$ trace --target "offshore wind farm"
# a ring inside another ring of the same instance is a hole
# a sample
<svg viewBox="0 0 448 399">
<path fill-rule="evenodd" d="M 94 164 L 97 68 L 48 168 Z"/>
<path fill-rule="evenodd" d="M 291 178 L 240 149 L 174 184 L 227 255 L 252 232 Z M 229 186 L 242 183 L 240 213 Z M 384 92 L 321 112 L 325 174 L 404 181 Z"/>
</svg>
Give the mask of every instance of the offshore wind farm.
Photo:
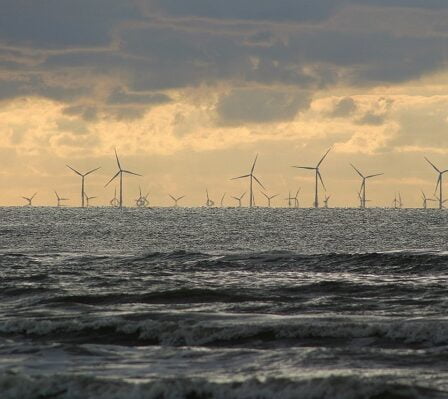
<svg viewBox="0 0 448 399">
<path fill-rule="evenodd" d="M 448 210 L 447 180 L 448 164 L 448 0 L 56 0 L 34 1 L 1 0 L 0 17 L 0 399 L 448 399 Z"/>
</svg>

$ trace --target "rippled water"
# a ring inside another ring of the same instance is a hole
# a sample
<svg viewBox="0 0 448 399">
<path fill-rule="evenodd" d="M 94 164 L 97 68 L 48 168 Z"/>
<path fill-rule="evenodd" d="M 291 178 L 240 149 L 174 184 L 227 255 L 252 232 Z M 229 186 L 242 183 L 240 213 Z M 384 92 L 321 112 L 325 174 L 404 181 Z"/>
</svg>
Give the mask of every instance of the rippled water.
<svg viewBox="0 0 448 399">
<path fill-rule="evenodd" d="M 448 335 L 447 302 L 448 252 L 447 231 L 448 213 L 436 210 L 264 209 L 100 209 L 0 208 L 0 398 L 191 398 L 448 398 Z"/>
</svg>

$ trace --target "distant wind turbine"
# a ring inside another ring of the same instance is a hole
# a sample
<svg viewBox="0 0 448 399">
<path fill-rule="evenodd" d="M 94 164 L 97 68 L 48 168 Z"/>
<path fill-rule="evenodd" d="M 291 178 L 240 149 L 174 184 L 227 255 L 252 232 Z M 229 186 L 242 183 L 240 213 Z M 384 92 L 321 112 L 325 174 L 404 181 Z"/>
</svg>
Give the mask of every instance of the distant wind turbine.
<svg viewBox="0 0 448 399">
<path fill-rule="evenodd" d="M 72 167 L 68 165 L 66 165 L 66 166 L 81 177 L 81 205 L 84 209 L 85 204 L 84 199 L 85 201 L 85 182 L 84 184 L 85 178 L 86 176 L 100 169 L 100 167 L 93 169 L 85 173 L 84 174 L 76 170 Z"/>
<path fill-rule="evenodd" d="M 114 190 L 114 195 L 113 199 L 109 200 L 111 201 L 109 202 L 112 207 L 119 207 L 119 201 L 116 194 L 116 186 Z"/>
<path fill-rule="evenodd" d="M 443 194 L 442 190 L 443 176 L 444 173 L 448 172 L 448 169 L 442 171 L 437 168 L 428 158 L 424 157 L 427 162 L 434 168 L 439 175 L 437 181 L 435 192 L 437 192 L 437 188 L 439 188 L 439 196 L 438 194 L 439 202 L 439 209 L 443 209 Z"/>
<path fill-rule="evenodd" d="M 28 206 L 32 206 L 32 202 L 37 193 L 38 192 L 34 193 L 31 197 L 21 197 L 29 203 L 25 204 Z"/>
<path fill-rule="evenodd" d="M 398 205 L 400 209 L 403 207 L 403 201 L 402 203 L 401 193 L 398 193 Z"/>
<path fill-rule="evenodd" d="M 298 196 L 301 190 L 300 186 L 299 188 L 296 192 L 295 196 L 293 198 L 294 202 L 294 206 L 295 208 L 299 208 L 299 203 Z"/>
<path fill-rule="evenodd" d="M 237 202 L 238 200 L 239 205 L 237 206 L 241 208 L 242 204 L 242 202 L 241 202 L 243 197 L 244 197 L 246 193 L 244 192 L 240 197 L 232 196 L 232 198 L 236 200 Z"/>
<path fill-rule="evenodd" d="M 365 176 L 352 164 L 350 164 L 352 167 L 358 174 L 362 179 L 362 182 L 360 190 L 361 202 L 361 208 L 365 208 L 366 206 L 366 180 L 375 177 L 385 174 L 383 173 L 379 173 L 371 175 Z"/>
<path fill-rule="evenodd" d="M 221 208 L 224 206 L 224 199 L 226 195 L 226 194 L 225 192 L 221 198 L 220 204 Z"/>
<path fill-rule="evenodd" d="M 178 197 L 177 198 L 173 196 L 170 194 L 169 193 L 169 197 L 171 197 L 171 198 L 174 202 L 174 207 L 178 207 L 178 201 L 179 201 L 185 197 L 185 195 Z"/>
<path fill-rule="evenodd" d="M 267 206 L 270 207 L 271 207 L 271 200 L 279 195 L 277 194 L 276 194 L 269 196 L 265 193 L 262 190 L 261 192 L 265 197 L 266 198 L 268 203 Z"/>
<path fill-rule="evenodd" d="M 331 148 L 329 148 L 322 158 L 320 160 L 316 166 L 316 167 L 295 166 L 292 166 L 295 168 L 311 170 L 315 170 L 315 197 L 313 205 L 316 208 L 320 207 L 319 206 L 318 193 L 318 181 L 320 180 L 321 184 L 326 191 L 326 188 L 321 175 L 320 172 L 319 168 L 323 161 L 326 157 L 329 152 L 330 152 Z"/>
<path fill-rule="evenodd" d="M 135 200 L 137 208 L 142 208 L 146 207 L 147 203 L 148 202 L 146 197 L 142 195 L 141 185 L 140 187 L 139 185 L 139 197 Z"/>
<path fill-rule="evenodd" d="M 393 199 L 392 203 L 394 207 L 394 209 L 397 209 L 399 206 L 398 207 L 399 203 L 399 202 L 397 198 L 397 194 L 395 192 L 394 201 Z"/>
<path fill-rule="evenodd" d="M 119 170 L 118 171 L 108 182 L 105 186 L 106 187 L 116 178 L 119 176 L 120 180 L 119 202 L 119 207 L 122 208 L 123 206 L 123 174 L 129 174 L 138 176 L 142 176 L 141 175 L 127 170 L 122 169 L 117 153 L 116 149 L 114 149 L 116 157 L 117 165 Z"/>
<path fill-rule="evenodd" d="M 289 190 L 288 197 L 284 199 L 287 201 L 288 201 L 288 208 L 291 208 L 293 202 L 295 198 L 293 197 L 291 197 L 291 191 L 290 192 Z"/>
<path fill-rule="evenodd" d="M 323 202 L 324 202 L 324 208 L 329 208 L 328 206 L 328 202 L 331 197 L 331 195 L 325 195 L 325 198 Z"/>
<path fill-rule="evenodd" d="M 421 190 L 423 203 L 422 205 L 424 209 L 427 209 L 427 202 L 429 201 L 433 201 L 435 202 L 436 200 L 431 198 L 427 198 L 424 192 L 422 191 L 424 190 Z"/>
<path fill-rule="evenodd" d="M 86 203 L 86 207 L 89 207 L 90 201 L 91 200 L 97 198 L 97 196 L 93 196 L 89 197 L 86 193 L 84 193 L 85 195 Z"/>
<path fill-rule="evenodd" d="M 59 197 L 59 196 L 56 190 L 54 190 L 55 196 L 56 194 L 57 202 L 57 207 L 60 207 L 64 205 L 60 204 L 64 201 L 70 200 L 67 198 L 63 198 Z"/>
<path fill-rule="evenodd" d="M 214 201 L 210 199 L 208 191 L 208 189 L 206 189 L 206 205 L 207 207 L 211 207 L 214 206 Z"/>
<path fill-rule="evenodd" d="M 249 174 L 233 178 L 230 180 L 234 180 L 244 178 L 248 178 L 250 179 L 249 190 L 249 197 L 250 195 L 249 202 L 249 207 L 251 208 L 255 205 L 255 201 L 253 191 L 253 180 L 255 180 L 264 190 L 265 188 L 259 180 L 254 174 L 254 171 L 258 156 L 258 154 L 257 154 L 253 163 L 251 170 Z"/>
<path fill-rule="evenodd" d="M 445 208 L 444 204 L 448 201 L 448 199 L 446 199 L 442 201 L 442 209 L 446 209 Z M 439 200 L 439 198 L 436 194 L 435 197 L 437 200 L 438 202 Z"/>
</svg>

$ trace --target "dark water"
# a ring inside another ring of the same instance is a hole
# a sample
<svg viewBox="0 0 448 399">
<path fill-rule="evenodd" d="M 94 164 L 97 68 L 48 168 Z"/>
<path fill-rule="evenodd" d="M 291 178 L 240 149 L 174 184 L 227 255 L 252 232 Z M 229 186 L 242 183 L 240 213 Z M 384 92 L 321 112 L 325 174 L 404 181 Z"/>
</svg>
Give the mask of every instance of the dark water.
<svg viewBox="0 0 448 399">
<path fill-rule="evenodd" d="M 369 398 L 373 399 L 448 398 L 448 251 L 448 212 L 433 210 L 406 210 L 182 209 L 125 210 L 95 209 L 4 208 L 0 210 L 0 398 L 258 398 Z"/>
</svg>

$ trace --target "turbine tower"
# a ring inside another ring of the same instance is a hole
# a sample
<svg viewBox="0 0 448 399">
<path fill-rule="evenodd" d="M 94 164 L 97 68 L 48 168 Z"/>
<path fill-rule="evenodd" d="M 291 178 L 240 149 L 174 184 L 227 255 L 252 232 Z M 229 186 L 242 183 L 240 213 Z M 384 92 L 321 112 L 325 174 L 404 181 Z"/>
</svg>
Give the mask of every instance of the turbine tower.
<svg viewBox="0 0 448 399">
<path fill-rule="evenodd" d="M 28 202 L 26 205 L 27 206 L 32 206 L 32 201 L 36 195 L 37 193 L 38 192 L 34 193 L 31 197 L 21 197 Z"/>
<path fill-rule="evenodd" d="M 214 206 L 214 201 L 210 199 L 207 187 L 206 189 L 206 207 L 210 207 Z"/>
<path fill-rule="evenodd" d="M 84 174 L 76 170 L 72 167 L 68 165 L 66 165 L 66 166 L 81 177 L 81 207 L 84 208 L 85 206 L 84 199 L 85 201 L 85 182 L 84 184 L 85 178 L 86 176 L 100 169 L 100 167 L 93 169 L 85 173 Z"/>
<path fill-rule="evenodd" d="M 318 181 L 320 180 L 321 183 L 324 189 L 326 190 L 319 168 L 322 163 L 331 149 L 332 148 L 329 148 L 322 158 L 321 158 L 316 167 L 295 166 L 292 166 L 295 168 L 311 170 L 315 170 L 315 197 L 313 205 L 315 208 L 319 208 L 318 191 Z"/>
<path fill-rule="evenodd" d="M 174 207 L 178 207 L 178 201 L 184 198 L 185 196 L 185 195 L 178 197 L 177 198 L 173 196 L 170 194 L 169 193 L 169 197 L 171 197 L 171 198 L 174 202 Z"/>
<path fill-rule="evenodd" d="M 68 198 L 63 198 L 59 197 L 59 196 L 56 190 L 54 190 L 55 196 L 56 194 L 57 202 L 57 207 L 59 207 L 64 206 L 61 203 L 61 202 L 69 200 Z"/>
<path fill-rule="evenodd" d="M 288 208 L 291 208 L 292 202 L 293 200 L 294 202 L 294 197 L 291 197 L 291 193 L 289 190 L 288 197 L 284 199 L 287 201 L 288 201 Z"/>
<path fill-rule="evenodd" d="M 97 198 L 97 196 L 93 196 L 89 197 L 86 193 L 84 193 L 85 195 L 86 203 L 86 207 L 89 207 L 90 200 Z"/>
<path fill-rule="evenodd" d="M 239 204 L 238 207 L 241 208 L 242 206 L 242 202 L 241 202 L 243 197 L 245 196 L 246 192 L 244 192 L 240 197 L 232 196 L 232 198 L 236 200 L 236 202 L 237 200 Z"/>
<path fill-rule="evenodd" d="M 279 195 L 277 194 L 276 194 L 269 196 L 265 193 L 262 191 L 260 192 L 264 195 L 268 202 L 268 204 L 267 204 L 270 209 L 271 205 L 271 200 Z"/>
<path fill-rule="evenodd" d="M 115 148 L 115 152 L 117 164 L 119 170 L 118 171 L 109 181 L 105 186 L 106 187 L 116 178 L 119 176 L 120 180 L 119 204 L 119 207 L 122 208 L 123 206 L 123 175 L 124 173 L 138 176 L 142 176 L 141 175 L 127 170 L 122 169 L 117 153 L 116 149 Z"/>
<path fill-rule="evenodd" d="M 422 205 L 423 209 L 427 209 L 427 202 L 430 201 L 436 201 L 436 200 L 431 198 L 427 198 L 424 192 L 422 191 L 424 190 L 421 190 L 423 203 Z"/>
<path fill-rule="evenodd" d="M 444 173 L 448 172 L 448 169 L 442 171 L 437 168 L 429 159 L 425 157 L 425 159 L 436 171 L 439 175 L 437 181 L 435 192 L 437 192 L 437 188 L 439 188 L 439 197 L 438 195 L 439 203 L 439 209 L 443 209 L 443 194 L 442 190 L 443 176 Z"/>
<path fill-rule="evenodd" d="M 444 204 L 448 201 L 448 199 L 444 199 L 446 200 L 443 200 L 442 205 L 442 209 L 446 209 L 445 208 Z M 436 194 L 435 197 L 438 202 L 439 200 L 439 198 Z"/>
<path fill-rule="evenodd" d="M 371 175 L 365 176 L 352 164 L 350 164 L 352 167 L 358 174 L 362 179 L 362 182 L 360 190 L 360 194 L 361 206 L 360 206 L 362 209 L 366 208 L 366 180 L 375 177 L 385 174 L 383 173 L 379 173 Z"/>
<path fill-rule="evenodd" d="M 249 197 L 250 195 L 249 202 L 249 207 L 251 208 L 255 205 L 255 201 L 253 191 L 253 180 L 255 180 L 264 190 L 265 188 L 262 184 L 254 174 L 254 171 L 258 156 L 258 154 L 257 154 L 253 163 L 251 170 L 249 174 L 233 178 L 230 180 L 234 180 L 248 177 L 250 179 L 249 190 Z"/>
<path fill-rule="evenodd" d="M 399 191 L 398 196 L 398 206 L 401 210 L 403 206 L 402 197 L 401 199 L 401 194 Z M 443 203 L 442 204 L 443 206 Z"/>
<path fill-rule="evenodd" d="M 116 194 L 116 186 L 114 190 L 114 195 L 113 199 L 109 202 L 112 207 L 119 207 L 119 201 Z"/>
</svg>

